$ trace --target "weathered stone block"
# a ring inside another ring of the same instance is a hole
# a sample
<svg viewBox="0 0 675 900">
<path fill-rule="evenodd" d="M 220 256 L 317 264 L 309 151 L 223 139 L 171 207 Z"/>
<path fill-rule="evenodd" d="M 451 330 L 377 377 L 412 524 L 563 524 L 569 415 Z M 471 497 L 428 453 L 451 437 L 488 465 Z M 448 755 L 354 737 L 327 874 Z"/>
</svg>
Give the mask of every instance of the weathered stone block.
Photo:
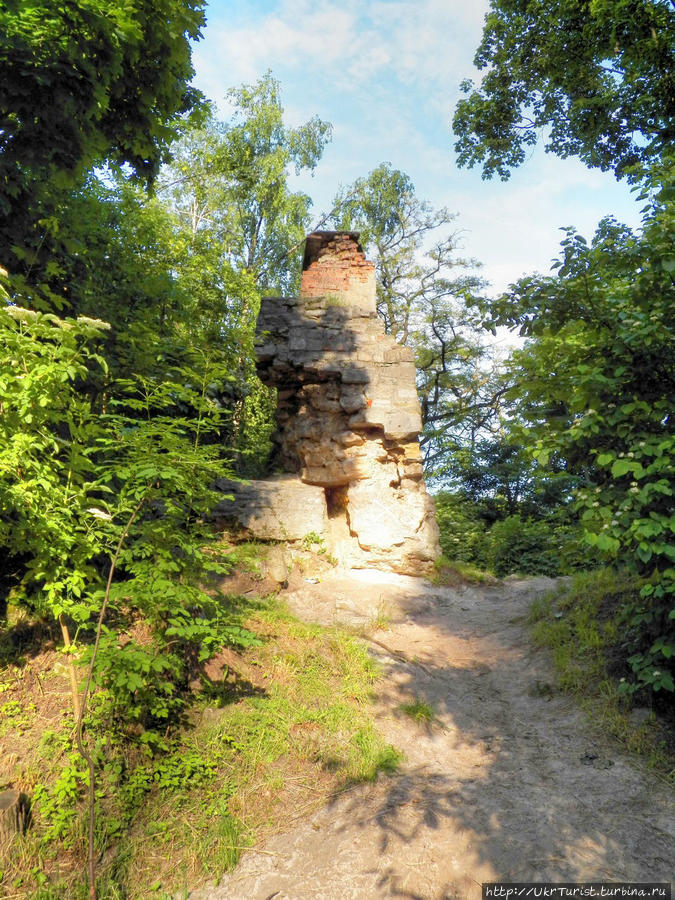
<svg viewBox="0 0 675 900">
<path fill-rule="evenodd" d="M 328 532 L 328 520 L 325 494 L 322 489 L 302 482 L 297 476 L 287 475 L 276 479 L 245 482 L 234 482 L 224 479 L 218 482 L 218 488 L 225 493 L 233 495 L 233 500 L 223 499 L 214 510 L 214 518 L 229 522 L 234 522 L 254 537 L 263 540 L 301 540 L 307 533 L 314 532 L 325 538 Z"/>
<path fill-rule="evenodd" d="M 354 413 L 358 410 L 367 406 L 366 396 L 361 388 L 349 385 L 343 388 L 340 397 L 340 407 L 348 414 Z"/>
<path fill-rule="evenodd" d="M 369 373 L 363 368 L 358 368 L 351 365 L 347 365 L 340 368 L 340 374 L 343 384 L 368 384 L 371 379 Z"/>
<path fill-rule="evenodd" d="M 364 257 L 355 233 L 317 232 L 307 238 L 299 300 L 263 299 L 258 322 L 258 370 L 263 382 L 278 389 L 277 463 L 323 497 L 331 511 L 328 521 L 319 501 L 315 500 L 317 520 L 310 519 L 310 502 L 283 499 L 257 485 L 253 493 L 238 492 L 237 507 L 250 506 L 248 518 L 252 532 L 276 539 L 296 539 L 309 531 L 330 531 L 345 562 L 354 565 L 368 565 L 418 573 L 428 570 L 439 548 L 431 498 L 424 488 L 418 439 L 421 423 L 412 350 L 397 344 L 385 331 L 376 314 L 374 268 Z"/>
<path fill-rule="evenodd" d="M 355 432 L 351 431 L 344 431 L 337 434 L 336 439 L 341 445 L 346 447 L 359 446 L 364 443 L 364 438 Z"/>
</svg>

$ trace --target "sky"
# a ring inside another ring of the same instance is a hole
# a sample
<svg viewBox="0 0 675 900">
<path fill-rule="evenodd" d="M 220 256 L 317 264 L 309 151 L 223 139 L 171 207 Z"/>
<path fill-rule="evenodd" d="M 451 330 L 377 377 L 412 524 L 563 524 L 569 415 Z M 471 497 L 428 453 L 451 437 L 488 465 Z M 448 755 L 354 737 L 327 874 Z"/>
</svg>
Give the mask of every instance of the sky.
<svg viewBox="0 0 675 900">
<path fill-rule="evenodd" d="M 537 147 L 508 182 L 482 180 L 480 170 L 457 168 L 451 122 L 462 79 L 479 77 L 472 63 L 488 5 L 487 0 L 275 0 L 209 0 L 204 38 L 193 47 L 194 84 L 217 104 L 223 118 L 228 118 L 227 89 L 259 80 L 269 68 L 280 82 L 286 123 L 296 127 L 316 115 L 333 124 L 333 137 L 314 175 L 302 178 L 296 183 L 314 199 L 314 221 L 329 210 L 334 193 L 386 160 L 412 178 L 418 197 L 458 214 L 454 224 L 462 256 L 477 259 L 495 294 L 526 273 L 548 273 L 562 237 L 561 227 L 572 225 L 589 239 L 600 219 L 609 212 L 630 225 L 639 224 L 639 206 L 624 183 L 618 183 L 612 174 L 588 169 L 576 159 L 561 160 Z"/>
</svg>

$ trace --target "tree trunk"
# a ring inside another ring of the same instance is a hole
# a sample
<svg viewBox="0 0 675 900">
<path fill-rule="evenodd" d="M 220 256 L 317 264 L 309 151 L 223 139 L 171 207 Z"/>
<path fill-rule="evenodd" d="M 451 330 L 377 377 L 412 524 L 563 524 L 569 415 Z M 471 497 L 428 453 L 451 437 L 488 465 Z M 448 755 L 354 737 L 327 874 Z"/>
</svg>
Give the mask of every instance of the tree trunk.
<svg viewBox="0 0 675 900">
<path fill-rule="evenodd" d="M 26 794 L 11 789 L 0 792 L 0 845 L 6 843 L 16 834 L 24 835 L 29 826 L 31 816 L 30 809 L 30 802 Z"/>
</svg>

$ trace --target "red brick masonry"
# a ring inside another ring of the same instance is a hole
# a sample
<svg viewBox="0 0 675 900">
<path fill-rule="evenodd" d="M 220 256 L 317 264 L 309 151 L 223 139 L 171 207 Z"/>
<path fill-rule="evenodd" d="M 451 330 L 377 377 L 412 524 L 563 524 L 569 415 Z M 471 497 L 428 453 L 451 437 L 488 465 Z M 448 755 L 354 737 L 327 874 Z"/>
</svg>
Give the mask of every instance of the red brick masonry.
<svg viewBox="0 0 675 900">
<path fill-rule="evenodd" d="M 307 239 L 300 292 L 301 296 L 306 297 L 325 296 L 333 293 L 340 294 L 348 291 L 353 280 L 366 284 L 373 277 L 374 264 L 366 259 L 358 241 L 358 233 L 316 232 Z"/>
</svg>

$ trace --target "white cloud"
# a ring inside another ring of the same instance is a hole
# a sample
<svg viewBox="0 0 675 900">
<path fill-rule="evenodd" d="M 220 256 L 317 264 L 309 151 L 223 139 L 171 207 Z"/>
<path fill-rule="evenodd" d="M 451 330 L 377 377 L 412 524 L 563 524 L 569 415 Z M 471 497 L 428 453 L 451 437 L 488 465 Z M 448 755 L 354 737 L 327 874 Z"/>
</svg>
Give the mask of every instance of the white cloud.
<svg viewBox="0 0 675 900">
<path fill-rule="evenodd" d="M 280 0 L 258 3 L 211 0 L 205 39 L 194 48 L 198 86 L 219 102 L 228 87 L 257 80 L 268 68 L 281 80 L 287 123 L 297 125 L 316 114 L 333 122 L 334 135 L 314 178 L 303 178 L 294 183 L 315 198 L 315 212 L 326 211 L 340 183 L 347 184 L 385 160 L 410 175 L 420 197 L 460 213 L 456 226 L 464 231 L 465 254 L 484 261 L 484 274 L 500 289 L 527 272 L 547 272 L 560 242 L 560 225 L 575 224 L 589 238 L 600 216 L 611 210 L 634 223 L 637 218 L 625 187 L 617 188 L 611 175 L 589 170 L 574 160 L 561 161 L 537 149 L 507 184 L 481 181 L 480 171 L 455 169 L 450 122 L 460 80 L 473 75 L 472 59 L 481 36 L 487 0 L 466 3 L 459 0 L 339 0 L 326 0 L 320 6 L 310 0 Z"/>
<path fill-rule="evenodd" d="M 225 20 L 207 28 L 204 41 L 195 48 L 194 58 L 200 82 L 220 87 L 225 70 L 228 84 L 254 80 L 268 68 L 277 69 L 289 63 L 307 68 L 307 77 L 311 78 L 314 67 L 335 65 L 345 58 L 355 40 L 356 13 L 347 5 L 330 4 L 316 8 L 309 3 L 290 0 L 279 5 L 278 10 L 243 26 L 233 27 Z"/>
<path fill-rule="evenodd" d="M 385 0 L 370 6 L 370 16 L 375 31 L 390 47 L 394 67 L 400 80 L 407 83 L 436 85 L 443 98 L 447 101 L 448 79 L 459 80 L 465 75 L 475 49 L 466 39 L 467 33 L 478 34 L 487 8 L 485 0 L 471 4 L 452 4 L 444 0 L 422 0 L 418 2 L 392 2 Z"/>
<path fill-rule="evenodd" d="M 234 26 L 217 18 L 219 4 L 212 4 L 215 22 L 207 27 L 205 41 L 195 47 L 194 57 L 201 84 L 216 95 L 226 69 L 229 84 L 253 80 L 269 67 L 276 70 L 290 64 L 306 68 L 306 77 L 329 78 L 341 88 L 356 87 L 366 79 L 389 76 L 404 84 L 436 86 L 446 101 L 448 88 L 466 74 L 474 49 L 466 40 L 467 31 L 478 35 L 488 0 L 470 4 L 452 4 L 444 0 L 387 0 L 366 4 L 350 0 L 323 3 L 319 8 L 310 0 L 282 0 L 271 12 L 244 25 Z"/>
<path fill-rule="evenodd" d="M 485 263 L 484 275 L 500 290 L 523 275 L 535 272 L 550 274 L 551 261 L 559 255 L 559 244 L 563 237 L 561 227 L 573 225 L 590 241 L 601 217 L 610 212 L 634 227 L 639 224 L 639 208 L 625 184 L 618 185 L 611 174 L 589 169 L 576 159 L 561 160 L 538 147 L 527 162 L 513 173 L 509 182 L 482 181 L 478 170 L 454 172 L 444 186 L 452 195 L 451 207 L 460 212 L 460 225 L 466 229 L 464 240 L 467 252 Z"/>
</svg>

